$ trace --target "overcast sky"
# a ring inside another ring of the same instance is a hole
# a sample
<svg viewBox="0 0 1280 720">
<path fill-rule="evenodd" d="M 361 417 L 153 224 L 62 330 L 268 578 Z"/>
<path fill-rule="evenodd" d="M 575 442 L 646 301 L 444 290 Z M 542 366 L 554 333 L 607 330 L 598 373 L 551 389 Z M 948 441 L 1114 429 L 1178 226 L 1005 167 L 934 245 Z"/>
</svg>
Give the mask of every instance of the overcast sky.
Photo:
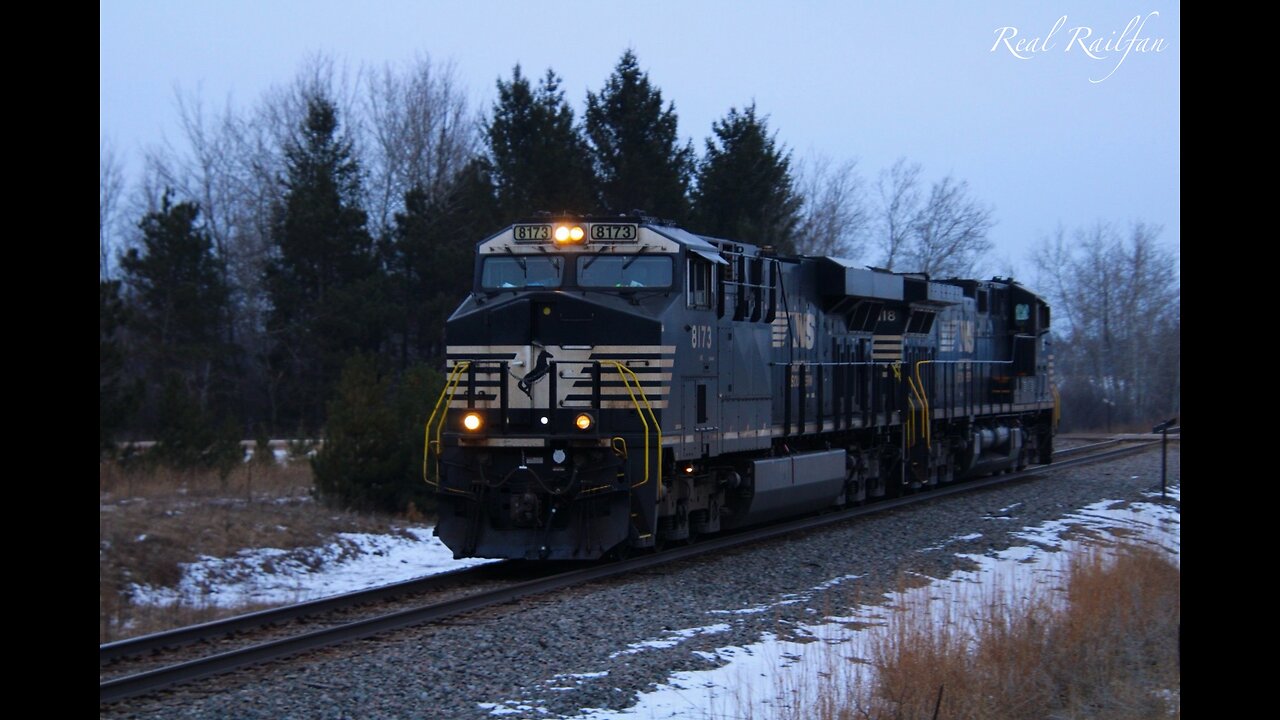
<svg viewBox="0 0 1280 720">
<path fill-rule="evenodd" d="M 143 150 L 167 137 L 177 141 L 175 92 L 196 93 L 210 104 L 250 108 L 269 86 L 289 83 L 309 54 L 328 53 L 353 70 L 428 54 L 433 61 L 451 61 L 477 107 L 491 107 L 497 77 L 507 78 L 517 62 L 534 78 L 554 68 L 579 119 L 589 90 L 599 91 L 623 51 L 630 46 L 666 100 L 674 101 L 683 137 L 692 138 L 700 153 L 713 121 L 753 101 L 797 159 L 818 151 L 839 159 L 856 158 L 869 180 L 900 156 L 922 163 L 927 180 L 950 173 L 969 182 L 975 196 L 995 206 L 994 251 L 988 270 L 1023 269 L 1029 246 L 1062 223 L 1070 227 L 1102 220 L 1124 225 L 1136 220 L 1163 225 L 1162 241 L 1177 249 L 1180 241 L 1180 12 L 1177 3 L 1116 1 L 1102 2 L 715 2 L 700 0 L 502 2 L 261 0 L 104 0 L 100 6 L 100 131 L 136 173 Z M 1123 32 L 1135 17 L 1142 28 Z"/>
</svg>

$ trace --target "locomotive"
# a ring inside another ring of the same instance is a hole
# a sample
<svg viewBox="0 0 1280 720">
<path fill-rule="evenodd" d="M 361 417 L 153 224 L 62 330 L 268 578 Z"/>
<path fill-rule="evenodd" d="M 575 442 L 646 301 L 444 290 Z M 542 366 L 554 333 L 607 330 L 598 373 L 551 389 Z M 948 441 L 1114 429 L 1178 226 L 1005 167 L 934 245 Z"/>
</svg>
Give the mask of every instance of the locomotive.
<svg viewBox="0 0 1280 720">
<path fill-rule="evenodd" d="M 1051 377 L 1048 304 L 1012 279 L 932 279 L 923 274 L 891 272 L 832 257 L 782 256 L 765 247 L 705 236 L 640 214 L 616 217 L 541 217 L 507 227 L 477 244 L 473 290 L 446 323 L 447 379 L 427 424 L 424 475 L 439 499 L 436 534 L 457 556 L 546 560 L 590 559 L 689 540 L 698 535 L 919 490 L 969 476 L 1021 469 L 1031 462 L 1049 463 L 1059 409 Z"/>
</svg>

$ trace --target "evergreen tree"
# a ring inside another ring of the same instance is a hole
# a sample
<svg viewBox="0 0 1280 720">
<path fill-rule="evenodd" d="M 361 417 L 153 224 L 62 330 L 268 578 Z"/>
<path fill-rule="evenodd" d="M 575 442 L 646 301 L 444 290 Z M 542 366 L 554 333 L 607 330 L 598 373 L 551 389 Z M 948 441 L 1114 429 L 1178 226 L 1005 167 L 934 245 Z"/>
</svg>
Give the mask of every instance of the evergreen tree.
<svg viewBox="0 0 1280 720">
<path fill-rule="evenodd" d="M 588 93 L 585 117 L 586 132 L 591 144 L 603 205 L 616 212 L 626 213 L 637 209 L 662 218 L 684 221 L 688 214 L 688 192 L 694 154 L 691 142 L 680 147 L 677 135 L 677 117 L 672 102 L 663 111 L 661 91 L 650 85 L 647 73 L 641 72 L 635 54 L 627 49 L 600 94 Z"/>
<path fill-rule="evenodd" d="M 111 450 L 118 434 L 127 424 L 136 408 L 141 391 L 127 376 L 125 364 L 126 356 L 122 336 L 127 319 L 125 306 L 120 298 L 120 283 L 116 281 L 100 281 L 100 450 Z"/>
<path fill-rule="evenodd" d="M 387 312 L 382 278 L 378 271 L 373 241 L 366 229 L 367 216 L 361 205 L 361 174 L 349 137 L 340 133 L 337 112 L 329 98 L 312 96 L 298 134 L 285 144 L 284 200 L 276 207 L 271 236 L 275 254 L 266 269 L 265 278 L 272 307 L 267 327 L 273 343 L 269 361 L 275 382 L 273 393 L 273 425 L 317 429 L 323 421 L 325 404 L 347 356 L 357 350 L 377 350 Z"/>
<path fill-rule="evenodd" d="M 573 113 L 559 88 L 560 80 L 550 68 L 535 91 L 517 64 L 510 81 L 497 80 L 498 99 L 493 108 L 492 118 L 484 127 L 493 177 L 496 188 L 499 214 L 492 224 L 496 227 L 529 215 L 536 211 L 588 213 L 595 209 L 594 180 L 589 152 L 574 122 Z"/>
<path fill-rule="evenodd" d="M 693 226 L 701 233 L 775 247 L 784 253 L 794 250 L 792 234 L 798 223 L 801 200 L 795 191 L 790 169 L 790 154 L 779 146 L 767 130 L 765 120 L 758 117 L 753 104 L 740 113 L 734 108 L 721 120 L 713 124 L 714 138 L 706 139 L 706 153 L 700 165 L 695 200 Z"/>
<path fill-rule="evenodd" d="M 171 374 L 166 379 L 159 393 L 157 414 L 156 447 L 146 456 L 150 460 L 180 469 L 204 468 L 217 470 L 224 481 L 235 467 L 243 461 L 244 453 L 240 443 L 242 433 L 239 425 L 228 415 L 216 416 L 201 406 L 179 377 Z"/>
<path fill-rule="evenodd" d="M 228 291 L 219 261 L 215 257 L 209 233 L 199 224 L 200 208 L 192 202 L 173 203 L 171 193 L 165 192 L 159 210 L 147 214 L 138 224 L 142 232 L 141 248 L 133 248 L 120 258 L 120 265 L 133 297 L 132 330 L 143 377 L 154 392 L 172 382 L 180 385 L 202 413 L 225 414 L 231 381 L 227 370 L 233 355 L 223 340 L 227 321 Z M 150 414 L 157 426 L 164 422 L 155 416 L 162 399 L 153 395 L 148 400 Z"/>
<path fill-rule="evenodd" d="M 442 361 L 444 356 L 443 335 L 444 322 L 471 289 L 475 242 L 495 225 L 496 203 L 483 161 L 474 160 L 454 177 L 441 196 L 432 198 L 419 186 L 406 193 L 404 212 L 395 214 L 395 226 L 389 250 L 388 265 L 397 325 L 395 343 L 401 371 L 416 361 Z"/>
<path fill-rule="evenodd" d="M 374 356 L 357 353 L 344 366 L 334 399 L 330 403 L 324 446 L 312 461 L 317 490 L 324 501 L 334 506 L 395 512 L 405 510 L 411 502 L 418 509 L 430 507 L 432 500 L 429 489 L 422 480 L 423 430 L 430 408 L 430 402 L 444 386 L 440 374 L 423 366 L 416 366 L 402 376 L 398 385 L 388 374 L 381 372 Z"/>
</svg>

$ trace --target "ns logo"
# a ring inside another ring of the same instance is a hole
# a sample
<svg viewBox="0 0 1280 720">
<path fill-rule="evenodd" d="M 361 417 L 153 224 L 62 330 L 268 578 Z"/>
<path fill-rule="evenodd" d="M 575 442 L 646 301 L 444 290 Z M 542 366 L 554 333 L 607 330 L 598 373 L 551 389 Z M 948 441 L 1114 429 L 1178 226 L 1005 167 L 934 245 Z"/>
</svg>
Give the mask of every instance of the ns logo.
<svg viewBox="0 0 1280 720">
<path fill-rule="evenodd" d="M 816 343 L 817 317 L 813 311 L 806 312 L 779 312 L 773 324 L 773 347 L 778 348 L 786 346 L 788 336 L 791 347 L 799 349 L 813 349 Z"/>
<path fill-rule="evenodd" d="M 550 353 L 543 349 L 537 359 L 534 367 L 530 370 L 522 377 L 518 379 L 517 385 L 522 392 L 532 400 L 532 386 L 547 375 L 550 368 L 550 360 L 554 358 Z"/>
</svg>

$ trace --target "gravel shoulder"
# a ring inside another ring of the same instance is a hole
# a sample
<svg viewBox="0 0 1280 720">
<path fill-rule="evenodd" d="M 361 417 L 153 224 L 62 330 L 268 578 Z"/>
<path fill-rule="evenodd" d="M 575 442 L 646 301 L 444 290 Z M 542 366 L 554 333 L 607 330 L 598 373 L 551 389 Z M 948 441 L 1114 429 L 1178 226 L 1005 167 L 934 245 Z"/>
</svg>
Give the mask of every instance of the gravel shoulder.
<svg viewBox="0 0 1280 720">
<path fill-rule="evenodd" d="M 1012 535 L 1024 527 L 1063 517 L 1099 501 L 1152 501 L 1145 493 L 1160 486 L 1159 447 L 1137 456 L 1050 473 L 1035 480 L 889 512 L 706 559 L 695 560 L 637 575 L 474 615 L 447 625 L 423 627 L 101 708 L 101 717 L 244 718 L 490 718 L 496 709 L 507 717 L 556 717 L 576 715 L 584 708 L 624 708 L 633 704 L 637 693 L 664 681 L 673 672 L 713 667 L 714 649 L 754 643 L 767 633 L 787 639 L 791 627 L 821 620 L 855 604 L 876 602 L 914 576 L 943 577 L 971 562 L 956 555 L 991 553 L 1029 541 Z M 1179 446 L 1169 444 L 1169 485 L 1180 483 Z"/>
</svg>

